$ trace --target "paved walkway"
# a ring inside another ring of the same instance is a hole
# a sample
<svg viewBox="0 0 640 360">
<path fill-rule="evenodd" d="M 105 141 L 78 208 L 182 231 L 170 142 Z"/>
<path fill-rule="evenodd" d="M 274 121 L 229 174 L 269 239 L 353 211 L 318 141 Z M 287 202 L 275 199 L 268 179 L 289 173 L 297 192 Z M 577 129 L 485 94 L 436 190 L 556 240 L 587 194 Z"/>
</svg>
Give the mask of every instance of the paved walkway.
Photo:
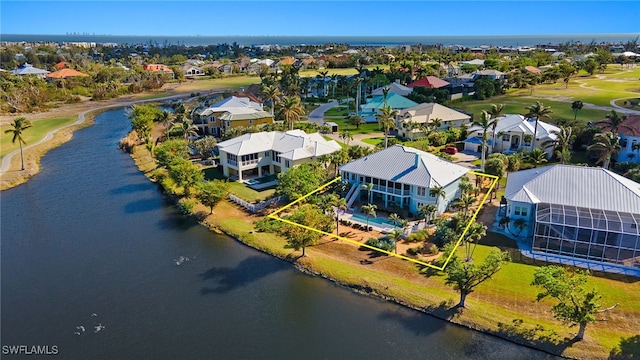
<svg viewBox="0 0 640 360">
<path fill-rule="evenodd" d="M 364 142 L 363 143 L 362 139 L 374 137 L 382 137 L 384 133 L 380 132 L 373 133 L 361 134 L 356 134 L 352 135 L 354 139 L 349 141 L 349 146 L 357 145 L 368 148 L 375 148 L 375 146 Z M 339 137 L 339 133 L 335 133 L 331 134 L 325 134 L 323 135 L 339 142 L 343 142 L 343 140 Z"/>
<path fill-rule="evenodd" d="M 113 104 L 94 108 L 84 111 L 78 114 L 78 120 L 72 123 L 62 127 L 54 129 L 46 133 L 45 137 L 35 143 L 33 143 L 23 147 L 23 152 L 29 149 L 52 139 L 54 134 L 59 131 L 66 128 L 84 123 L 86 114 L 90 112 L 103 109 L 128 107 L 134 104 L 138 103 L 155 102 L 183 98 L 189 98 L 191 93 L 184 93 L 186 94 L 181 94 L 158 98 L 142 100 L 127 101 L 117 102 Z M 0 167 L 0 176 L 6 173 L 10 168 L 12 158 L 21 151 L 18 149 L 9 153 L 2 158 L 2 163 Z"/>
</svg>

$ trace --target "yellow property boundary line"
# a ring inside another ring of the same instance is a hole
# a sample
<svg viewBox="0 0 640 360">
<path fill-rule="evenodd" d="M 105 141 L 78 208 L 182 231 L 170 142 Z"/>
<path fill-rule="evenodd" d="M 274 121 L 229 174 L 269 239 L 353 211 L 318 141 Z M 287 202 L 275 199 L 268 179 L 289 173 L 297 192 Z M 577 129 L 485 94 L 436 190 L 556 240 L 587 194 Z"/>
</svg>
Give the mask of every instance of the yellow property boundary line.
<svg viewBox="0 0 640 360">
<path fill-rule="evenodd" d="M 341 179 L 341 176 L 336 178 L 325 184 L 315 190 L 284 206 L 267 215 L 267 218 L 274 219 L 290 225 L 296 226 L 328 236 L 349 243 L 360 246 L 421 265 L 426 266 L 441 271 L 448 265 L 454 253 L 450 254 L 441 268 L 428 263 L 401 255 L 396 254 L 391 252 L 334 234 L 326 232 L 279 217 L 278 214 L 298 203 L 310 196 L 322 190 Z M 471 225 L 475 220 L 479 212 L 484 205 L 498 181 L 498 176 L 471 171 L 468 173 L 478 176 L 488 177 L 493 180 L 479 206 L 469 220 L 463 232 L 458 239 L 454 248 L 458 248 Z"/>
</svg>

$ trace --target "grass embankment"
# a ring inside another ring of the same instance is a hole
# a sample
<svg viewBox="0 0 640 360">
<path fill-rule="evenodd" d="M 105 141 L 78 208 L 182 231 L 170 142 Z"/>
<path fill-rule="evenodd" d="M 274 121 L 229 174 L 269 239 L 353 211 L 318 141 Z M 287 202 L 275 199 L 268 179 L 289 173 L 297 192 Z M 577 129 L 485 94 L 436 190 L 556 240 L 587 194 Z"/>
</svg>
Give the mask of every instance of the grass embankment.
<svg viewBox="0 0 640 360">
<path fill-rule="evenodd" d="M 534 302 L 539 289 L 530 286 L 535 268 L 543 264 L 520 256 L 513 241 L 499 234 L 489 233 L 477 248 L 473 260 L 480 263 L 495 246 L 512 253 L 513 261 L 505 266 L 493 279 L 479 286 L 467 301 L 469 307 L 461 311 L 453 307 L 457 302 L 458 294 L 444 284 L 444 276 L 440 274 L 425 275 L 412 263 L 387 256 L 371 256 L 370 251 L 359 251 L 356 246 L 326 239 L 321 240 L 320 244 L 307 248 L 307 257 L 299 258 L 300 252 L 286 248 L 286 241 L 273 233 L 257 233 L 253 222 L 263 217 L 253 214 L 249 214 L 224 200 L 214 208 L 213 216 L 201 204 L 196 207 L 195 212 L 202 217 L 203 224 L 223 232 L 252 247 L 291 262 L 301 270 L 325 277 L 357 291 L 380 297 L 468 327 L 490 333 L 524 344 L 567 357 L 605 359 L 621 344 L 627 344 L 625 351 L 636 355 L 640 353 L 634 338 L 637 333 L 640 316 L 640 288 L 637 284 L 638 279 L 611 275 L 604 277 L 591 277 L 589 283 L 603 294 L 601 302 L 604 306 L 620 304 L 615 310 L 598 315 L 599 321 L 588 326 L 585 340 L 578 342 L 571 341 L 576 329 L 567 327 L 554 319 L 550 310 L 553 303 L 549 301 Z M 133 156 L 139 158 L 138 163 L 147 164 L 149 159 L 144 156 L 145 148 L 141 147 Z M 360 263 L 364 259 L 372 261 L 367 266 Z"/>
<path fill-rule="evenodd" d="M 260 190 L 255 190 L 248 187 L 245 184 L 235 181 L 230 182 L 230 187 L 229 192 L 241 198 L 251 202 L 258 202 L 266 199 L 272 196 L 275 192 L 275 187 L 271 187 Z M 208 180 L 215 179 L 226 179 L 218 167 L 210 167 L 204 169 L 205 178 Z"/>
</svg>

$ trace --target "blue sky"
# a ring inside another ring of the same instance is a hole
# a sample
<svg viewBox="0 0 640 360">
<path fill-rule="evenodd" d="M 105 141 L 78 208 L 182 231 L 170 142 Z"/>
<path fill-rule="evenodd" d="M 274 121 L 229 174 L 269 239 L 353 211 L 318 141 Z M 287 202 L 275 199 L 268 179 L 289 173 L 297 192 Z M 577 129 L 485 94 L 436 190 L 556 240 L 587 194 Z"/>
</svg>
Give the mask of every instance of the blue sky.
<svg viewBox="0 0 640 360">
<path fill-rule="evenodd" d="M 326 35 L 358 35 L 383 36 L 414 35 L 419 36 L 460 35 L 526 35 L 573 34 L 640 33 L 640 1 L 485 1 L 419 1 L 399 2 L 377 1 L 194 1 L 67 1 L 2 1 L 0 3 L 0 34 L 64 34 L 70 32 L 123 35 L 278 35 L 301 36 Z"/>
</svg>

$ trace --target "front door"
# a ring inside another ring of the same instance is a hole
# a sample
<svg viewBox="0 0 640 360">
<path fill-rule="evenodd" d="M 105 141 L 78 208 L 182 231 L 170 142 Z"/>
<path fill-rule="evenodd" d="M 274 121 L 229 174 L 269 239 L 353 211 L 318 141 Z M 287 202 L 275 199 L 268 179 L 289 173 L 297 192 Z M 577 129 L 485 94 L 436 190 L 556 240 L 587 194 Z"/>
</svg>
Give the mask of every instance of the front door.
<svg viewBox="0 0 640 360">
<path fill-rule="evenodd" d="M 514 150 L 518 149 L 519 147 L 520 140 L 520 136 L 512 136 L 511 139 L 511 149 Z"/>
</svg>

